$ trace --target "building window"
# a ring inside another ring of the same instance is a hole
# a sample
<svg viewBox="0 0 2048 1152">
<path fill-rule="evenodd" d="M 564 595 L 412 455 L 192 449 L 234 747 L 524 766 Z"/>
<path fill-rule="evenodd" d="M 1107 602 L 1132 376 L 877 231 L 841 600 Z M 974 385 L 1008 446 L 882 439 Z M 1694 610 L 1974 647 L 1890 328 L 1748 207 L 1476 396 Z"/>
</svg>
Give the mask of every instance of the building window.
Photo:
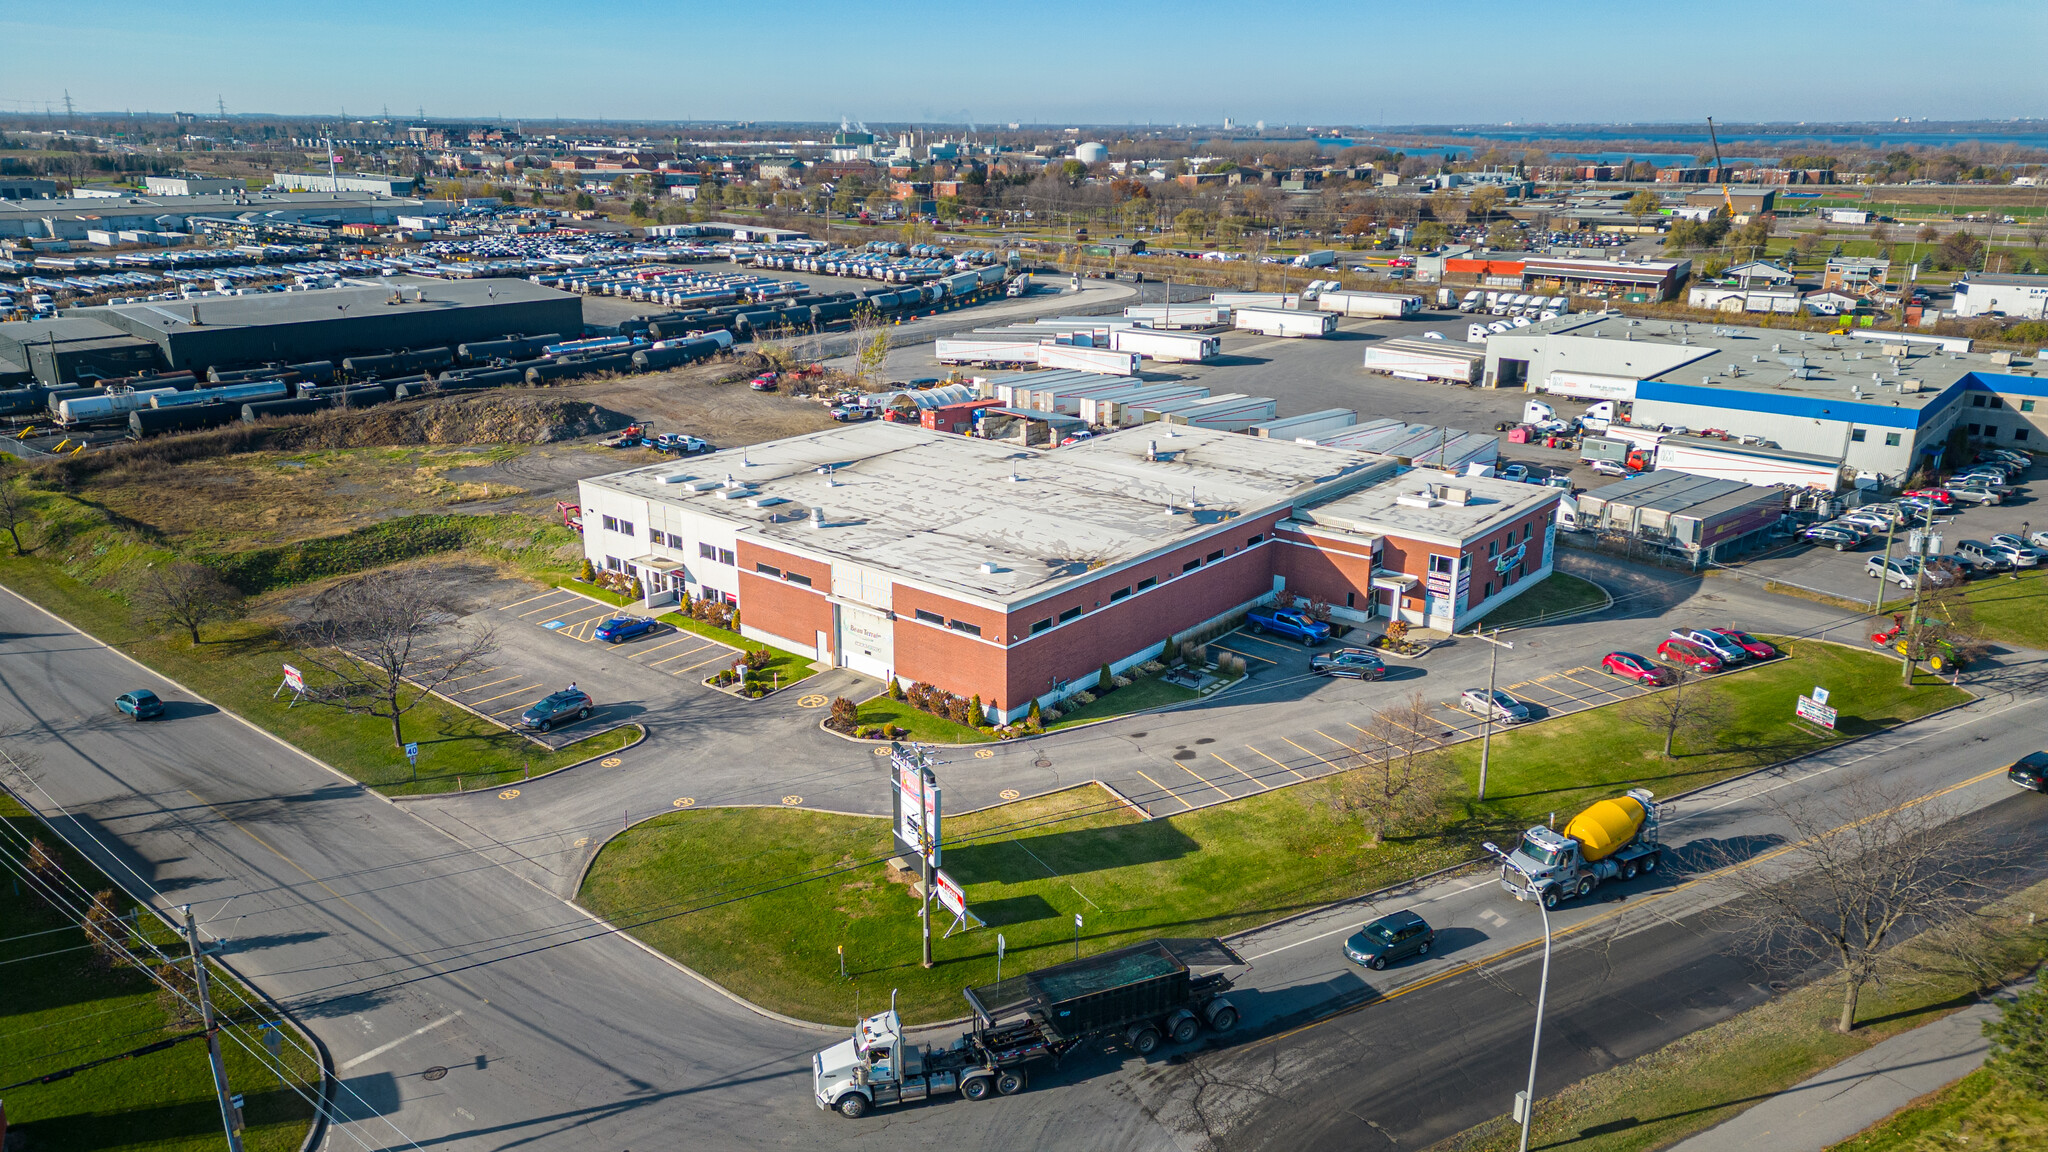
<svg viewBox="0 0 2048 1152">
<path fill-rule="evenodd" d="M 631 521 L 621 520 L 618 523 L 618 531 L 623 534 L 629 536 L 636 536 L 636 530 L 635 525 Z"/>
<path fill-rule="evenodd" d="M 699 597 L 707 601 L 716 602 L 725 602 L 724 593 L 712 587 L 699 584 Z"/>
<path fill-rule="evenodd" d="M 1885 445 L 1891 447 L 1900 446 L 1902 433 L 1887 433 L 1885 436 Z"/>
<path fill-rule="evenodd" d="M 1264 539 L 1263 534 L 1255 534 L 1246 541 L 1246 548 L 1254 547 L 1262 543 Z"/>
<path fill-rule="evenodd" d="M 1970 436 L 1976 436 L 1980 435 L 1981 429 L 1979 424 L 1973 423 L 1967 424 L 1967 434 Z"/>
<path fill-rule="evenodd" d="M 1434 574 L 1448 575 L 1454 572 L 1457 566 L 1457 557 L 1448 555 L 1431 554 L 1429 558 L 1429 573 Z"/>
<path fill-rule="evenodd" d="M 719 549 L 717 558 L 720 563 L 728 565 L 736 565 L 736 559 L 733 550 Z"/>
<path fill-rule="evenodd" d="M 2021 412 L 2030 413 L 2035 411 L 2035 401 L 2030 399 L 2019 401 L 2019 409 Z"/>
<path fill-rule="evenodd" d="M 2018 441 L 2026 441 L 2029 437 L 2029 431 L 2026 427 L 2014 428 L 2013 440 Z"/>
<path fill-rule="evenodd" d="M 964 621 L 955 619 L 950 621 L 948 626 L 954 630 L 978 637 L 982 635 L 981 626 Z"/>
<path fill-rule="evenodd" d="M 1182 573 L 1187 573 L 1201 566 L 1203 560 L 1195 559 L 1185 563 L 1182 568 Z"/>
<path fill-rule="evenodd" d="M 608 515 L 603 515 L 601 518 L 603 528 L 610 531 L 618 531 L 618 522 L 615 517 Z"/>
<path fill-rule="evenodd" d="M 757 562 L 755 566 L 756 572 L 766 575 L 776 577 L 780 577 L 783 575 L 782 570 L 777 567 L 763 563 Z"/>
<path fill-rule="evenodd" d="M 668 538 L 668 545 L 673 548 L 679 550 L 687 549 L 687 542 L 681 534 L 675 533 L 669 533 Z"/>
<path fill-rule="evenodd" d="M 701 558 L 713 560 L 717 560 L 717 550 L 712 544 L 700 542 L 698 546 L 699 554 Z"/>
<path fill-rule="evenodd" d="M 938 624 L 943 624 L 946 620 L 942 615 L 918 608 L 915 612 L 915 618 L 920 621 Z"/>
<path fill-rule="evenodd" d="M 1486 599 L 1491 597 L 1493 593 L 1493 583 L 1489 581 L 1485 583 L 1482 599 Z"/>
<path fill-rule="evenodd" d="M 1058 620 L 1062 623 L 1075 619 L 1082 614 L 1083 609 L 1077 605 L 1059 614 Z"/>
<path fill-rule="evenodd" d="M 1136 586 L 1137 590 L 1142 591 L 1156 586 L 1157 582 L 1157 578 L 1146 578 L 1139 581 Z"/>
<path fill-rule="evenodd" d="M 1492 557 L 1498 554 L 1498 541 L 1488 543 L 1488 556 Z M 1510 539 L 1512 539 L 1512 533 L 1510 533 Z"/>
<path fill-rule="evenodd" d="M 1347 592 L 1346 597 L 1346 608 L 1356 608 L 1356 592 Z"/>
<path fill-rule="evenodd" d="M 810 577 L 794 572 L 787 572 L 783 576 L 788 582 L 807 587 L 812 586 L 813 582 Z"/>
<path fill-rule="evenodd" d="M 2004 402 L 2002 397 L 1992 396 L 1989 400 L 1988 406 L 1993 409 L 1999 409 L 2004 407 Z"/>
<path fill-rule="evenodd" d="M 1219 549 L 1208 554 L 1205 558 L 1205 562 L 1214 562 L 1220 560 L 1225 554 L 1223 550 Z"/>
<path fill-rule="evenodd" d="M 621 570 L 621 563 L 619 559 L 608 555 L 605 560 L 605 565 L 608 571 L 617 571 Z"/>
<path fill-rule="evenodd" d="M 1981 393 L 1972 395 L 1972 407 L 1985 407 L 1987 403 L 1987 397 Z"/>
<path fill-rule="evenodd" d="M 1109 600 L 1113 603 L 1127 597 L 1131 594 L 1131 588 L 1127 586 L 1114 591 L 1110 595 Z"/>
<path fill-rule="evenodd" d="M 1032 624 L 1030 630 L 1034 635 L 1050 629 L 1054 621 L 1050 618 L 1046 618 Z"/>
<path fill-rule="evenodd" d="M 1866 430 L 1858 428 L 1852 429 L 1850 438 L 1852 442 L 1861 443 L 1866 441 Z"/>
<path fill-rule="evenodd" d="M 662 543 L 665 538 L 665 534 L 661 530 L 650 528 L 649 533 L 649 539 L 651 543 L 658 544 Z"/>
</svg>

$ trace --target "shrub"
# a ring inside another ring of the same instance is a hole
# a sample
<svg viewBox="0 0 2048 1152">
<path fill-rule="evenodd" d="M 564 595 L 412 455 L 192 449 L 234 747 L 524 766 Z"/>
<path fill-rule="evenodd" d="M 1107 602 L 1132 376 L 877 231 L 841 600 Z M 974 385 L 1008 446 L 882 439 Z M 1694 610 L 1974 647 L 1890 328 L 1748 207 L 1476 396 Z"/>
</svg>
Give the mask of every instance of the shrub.
<svg viewBox="0 0 2048 1152">
<path fill-rule="evenodd" d="M 1058 721 L 1062 718 L 1063 714 L 1059 709 L 1055 708 L 1045 709 L 1042 715 L 1042 721 L 1047 724 Z"/>
<path fill-rule="evenodd" d="M 1076 707 L 1084 707 L 1095 702 L 1098 698 L 1094 693 L 1085 690 L 1076 693 L 1069 697 L 1069 702 Z"/>
<path fill-rule="evenodd" d="M 579 571 L 578 579 L 583 582 L 594 582 L 596 574 L 591 560 L 587 556 L 582 559 Z"/>
<path fill-rule="evenodd" d="M 971 700 L 969 710 L 973 718 L 973 723 L 978 725 L 985 723 L 986 711 L 980 696 L 976 693 Z"/>
<path fill-rule="evenodd" d="M 889 738 L 898 740 L 907 739 L 910 735 L 909 729 L 901 726 L 888 726 L 887 731 Z"/>
<path fill-rule="evenodd" d="M 625 592 L 629 599 L 637 601 L 645 599 L 645 594 L 641 580 L 637 577 L 632 577 Z"/>
<path fill-rule="evenodd" d="M 900 681 L 892 677 L 888 687 L 888 695 L 891 700 L 900 702 L 905 699 L 905 694 Z"/>
<path fill-rule="evenodd" d="M 848 698 L 841 696 L 832 700 L 827 726 L 842 733 L 851 733 L 855 730 L 858 720 L 858 709 L 856 704 Z"/>
<path fill-rule="evenodd" d="M 1030 704 L 1025 723 L 1036 726 L 1042 723 L 1041 707 L 1038 701 L 1035 697 Z"/>
<path fill-rule="evenodd" d="M 1116 687 L 1116 679 L 1109 663 L 1105 662 L 1100 669 L 1096 691 L 1104 693 L 1111 691 Z"/>
<path fill-rule="evenodd" d="M 881 728 L 870 726 L 864 726 L 859 728 L 855 734 L 862 739 L 877 739 L 881 738 Z"/>
<path fill-rule="evenodd" d="M 764 646 L 757 650 L 747 653 L 743 660 L 747 667 L 757 672 L 766 669 L 773 661 L 773 656 L 770 650 Z"/>
<path fill-rule="evenodd" d="M 1165 666 L 1155 659 L 1144 662 L 1137 670 L 1147 675 L 1156 675 L 1165 670 Z"/>
</svg>

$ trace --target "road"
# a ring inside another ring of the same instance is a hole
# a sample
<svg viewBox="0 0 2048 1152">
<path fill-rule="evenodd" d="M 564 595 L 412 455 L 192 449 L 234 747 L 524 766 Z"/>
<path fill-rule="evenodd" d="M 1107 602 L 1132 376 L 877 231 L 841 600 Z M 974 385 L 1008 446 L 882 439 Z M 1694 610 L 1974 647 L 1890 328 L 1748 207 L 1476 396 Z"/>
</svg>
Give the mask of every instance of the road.
<svg viewBox="0 0 2048 1152">
<path fill-rule="evenodd" d="M 1439 958 L 1384 975 L 1375 991 L 1415 990 L 1379 1007 L 1255 1048 L 1250 1045 L 1360 996 L 1361 974 L 1335 960 L 1335 938 L 1379 906 L 1344 909 L 1261 933 L 1245 943 L 1257 964 L 1243 994 L 1248 1020 L 1229 1048 L 1188 1059 L 1079 1056 L 1017 1098 L 929 1105 L 853 1125 L 810 1106 L 806 1060 L 830 1035 L 760 1016 L 583 916 L 548 879 L 574 869 L 534 869 L 525 845 L 554 835 L 548 789 L 577 784 L 577 771 L 534 783 L 530 810 L 487 796 L 401 806 L 381 799 L 187 694 L 170 689 L 174 719 L 141 727 L 114 719 L 105 701 L 149 676 L 11 595 L 0 596 L 0 720 L 25 729 L 12 745 L 34 755 L 6 780 L 40 810 L 73 814 L 65 829 L 126 883 L 166 904 L 192 902 L 237 967 L 322 1035 L 341 1069 L 345 1123 L 328 1142 L 334 1147 L 649 1147 L 686 1130 L 703 1147 L 868 1147 L 910 1139 L 963 1147 L 1189 1148 L 1203 1142 L 1186 1102 L 1203 1085 L 1275 1065 L 1267 1050 L 1332 1071 L 1380 1021 L 1462 1019 L 1492 970 L 1429 983 L 1449 966 L 1509 953 L 1508 984 L 1524 963 L 1534 918 L 1469 879 L 1402 897 L 1463 938 Z M 2042 744 L 2030 655 L 2011 654 L 1981 703 L 1803 764 L 1774 783 L 1801 795 L 1854 776 L 1884 774 L 1918 786 L 1948 784 Z M 1698 950 L 1663 946 L 1635 958 L 1626 973 L 1651 988 L 1696 979 L 1703 1008 L 1692 1016 L 1651 1013 L 1611 1055 L 1619 1060 L 1745 1002 L 1740 967 L 1688 968 Z M 1685 836 L 1763 841 L 1776 833 L 1756 796 L 1767 776 L 1688 800 Z M 1211 1089 L 1203 1110 L 1222 1147 L 1251 1146 L 1271 1115 Z M 1608 999 L 1560 1002 L 1557 1035 L 1601 1035 Z M 1400 1060 L 1400 1074 L 1418 1082 L 1453 1075 L 1462 1054 L 1450 1045 Z M 1044 743 L 1042 756 L 1076 779 L 1107 736 Z M 1354 1093 L 1351 1080 L 1288 1074 L 1288 1086 L 1323 1104 Z M 1652 903 L 1647 920 L 1684 919 L 1712 901 L 1691 887 Z M 1653 588 L 1657 616 L 1720 589 Z M 2002 781 L 1959 790 L 1952 801 L 1976 809 L 2005 797 Z M 1512 1088 L 1485 1097 L 1472 1070 L 1471 1108 L 1499 1110 Z M 1560 926 L 1596 920 L 1611 910 L 1599 903 L 1560 915 Z M 589 806 L 609 777 L 590 775 L 572 804 Z M 1264 711 L 1241 707 L 1206 723 L 1233 723 Z M 676 753 L 663 772 L 689 771 L 691 757 Z M 449 819 L 495 813 L 492 827 Z M 599 842 L 596 816 L 572 813 Z M 434 1066 L 452 1070 L 436 1082 L 420 1075 Z M 1391 1110 L 1381 1124 L 1413 1125 Z"/>
</svg>

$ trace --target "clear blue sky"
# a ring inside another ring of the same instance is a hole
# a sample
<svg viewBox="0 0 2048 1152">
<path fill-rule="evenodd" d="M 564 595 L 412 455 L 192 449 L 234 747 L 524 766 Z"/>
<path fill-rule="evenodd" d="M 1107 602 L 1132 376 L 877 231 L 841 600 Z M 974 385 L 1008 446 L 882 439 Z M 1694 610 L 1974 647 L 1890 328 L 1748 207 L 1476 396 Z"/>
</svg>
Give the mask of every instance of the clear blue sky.
<svg viewBox="0 0 2048 1152">
<path fill-rule="evenodd" d="M 2036 0 L 1868 0 L 1852 5 L 1723 0 L 1715 4 L 1356 1 L 1299 5 L 1186 1 L 794 3 L 529 3 L 524 0 L 424 0 L 308 5 L 240 0 L 69 0 L 0 9 L 0 111 L 38 111 L 68 90 L 80 110 L 228 110 L 359 116 L 425 110 L 429 117 L 696 119 L 1153 123 L 1220 121 L 1317 124 L 1679 121 L 2046 117 L 2038 58 L 2048 39 L 2048 9 Z"/>
</svg>

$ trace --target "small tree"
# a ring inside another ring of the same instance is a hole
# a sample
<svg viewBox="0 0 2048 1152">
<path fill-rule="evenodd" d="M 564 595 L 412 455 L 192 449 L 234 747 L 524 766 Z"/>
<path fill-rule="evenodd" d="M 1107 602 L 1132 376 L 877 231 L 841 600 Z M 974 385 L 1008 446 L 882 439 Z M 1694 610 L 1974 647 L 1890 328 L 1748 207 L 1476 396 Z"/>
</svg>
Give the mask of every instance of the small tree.
<svg viewBox="0 0 2048 1152">
<path fill-rule="evenodd" d="M 631 579 L 628 585 L 626 593 L 629 599 L 636 601 L 644 599 L 644 590 L 641 580 L 636 576 Z"/>
<path fill-rule="evenodd" d="M 1673 758 L 1675 742 L 1680 735 L 1710 735 L 1726 719 L 1726 710 L 1721 700 L 1702 680 L 1699 674 L 1691 668 L 1676 666 L 1670 669 L 1671 682 L 1668 687 L 1639 697 L 1624 706 L 1624 716 L 1637 725 L 1663 737 L 1663 756 Z"/>
<path fill-rule="evenodd" d="M 973 724 L 980 725 L 985 721 L 987 714 L 981 698 L 978 693 L 972 696 L 969 704 L 969 708 L 972 718 Z"/>
<path fill-rule="evenodd" d="M 1336 802 L 1340 810 L 1358 813 L 1367 829 L 1371 845 L 1382 845 L 1389 830 L 1434 810 L 1448 783 L 1448 763 L 1436 742 L 1423 734 L 1440 727 L 1419 692 L 1407 699 L 1375 712 L 1364 728 L 1373 746 L 1360 750 L 1361 766 L 1340 778 Z"/>
<path fill-rule="evenodd" d="M 1659 214 L 1661 210 L 1661 200 L 1654 191 L 1643 189 L 1633 194 L 1624 206 L 1626 212 L 1640 221 L 1648 217 Z"/>
<path fill-rule="evenodd" d="M 594 582 L 597 577 L 593 564 L 590 558 L 586 556 L 581 561 L 578 578 L 582 582 Z"/>
<path fill-rule="evenodd" d="M 1038 699 L 1034 697 L 1029 706 L 1026 719 L 1027 724 L 1034 728 L 1041 727 L 1043 722 L 1041 708 Z"/>
<path fill-rule="evenodd" d="M 1105 662 L 1100 668 L 1098 680 L 1098 693 L 1105 693 L 1112 690 L 1115 686 L 1114 681 L 1114 674 L 1109 663 Z"/>
<path fill-rule="evenodd" d="M 242 594 L 208 567 L 187 560 L 146 566 L 131 596 L 145 617 L 163 626 L 175 626 L 188 632 L 193 645 L 201 643 L 200 626 L 214 621 L 234 618 L 241 610 Z"/>
<path fill-rule="evenodd" d="M 2000 1016 L 1983 1023 L 1983 1033 L 1992 1043 L 1986 1066 L 2016 1089 L 2037 1097 L 2048 1097 L 2048 984 L 2038 981 L 2023 993 L 2001 1004 Z"/>
<path fill-rule="evenodd" d="M 307 700 L 358 714 L 389 718 L 395 745 L 404 745 L 403 718 L 439 687 L 476 669 L 496 648 L 490 628 L 448 634 L 460 611 L 431 574 L 416 568 L 370 574 L 345 581 L 314 598 L 311 617 L 291 631 L 301 659 L 326 675 L 309 678 Z"/>
<path fill-rule="evenodd" d="M 905 699 L 905 694 L 900 681 L 891 676 L 888 688 L 888 695 L 891 700 L 900 702 Z"/>
<path fill-rule="evenodd" d="M 4 526 L 11 539 L 15 556 L 25 555 L 25 549 L 20 534 L 20 528 L 30 517 L 29 494 L 18 478 L 5 474 L 6 465 L 0 463 L 0 526 Z"/>
</svg>

